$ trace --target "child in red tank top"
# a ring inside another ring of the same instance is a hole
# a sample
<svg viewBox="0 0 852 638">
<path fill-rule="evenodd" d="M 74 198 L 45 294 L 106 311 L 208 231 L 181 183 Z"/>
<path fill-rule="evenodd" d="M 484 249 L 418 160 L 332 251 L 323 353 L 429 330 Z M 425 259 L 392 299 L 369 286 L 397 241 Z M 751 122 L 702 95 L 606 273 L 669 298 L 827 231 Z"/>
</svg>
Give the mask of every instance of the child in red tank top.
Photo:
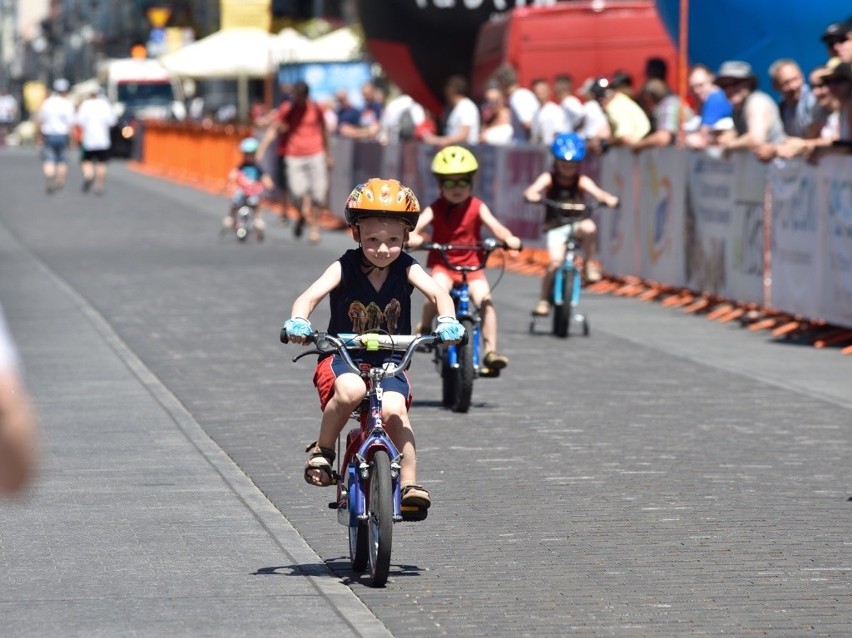
<svg viewBox="0 0 852 638">
<path fill-rule="evenodd" d="M 464 147 L 451 146 L 438 151 L 431 167 L 440 187 L 440 196 L 422 212 L 415 229 L 409 236 L 408 247 L 417 248 L 424 243 L 423 231 L 428 225 L 432 228 L 431 238 L 433 242 L 475 246 L 481 242 L 483 225 L 498 240 L 519 251 L 522 241 L 500 223 L 484 202 L 471 194 L 473 178 L 479 165 L 473 153 Z M 482 363 L 495 377 L 508 363 L 508 357 L 497 352 L 497 316 L 484 270 L 467 273 L 471 297 L 482 312 L 482 329 L 485 356 Z M 454 283 L 461 280 L 461 274 L 447 267 L 437 252 L 431 251 L 427 263 L 432 277 L 448 292 Z M 479 251 L 455 251 L 446 255 L 451 263 L 457 265 L 470 265 L 479 264 Z M 435 307 L 427 302 L 424 307 L 420 331 L 430 330 L 435 314 Z"/>
</svg>

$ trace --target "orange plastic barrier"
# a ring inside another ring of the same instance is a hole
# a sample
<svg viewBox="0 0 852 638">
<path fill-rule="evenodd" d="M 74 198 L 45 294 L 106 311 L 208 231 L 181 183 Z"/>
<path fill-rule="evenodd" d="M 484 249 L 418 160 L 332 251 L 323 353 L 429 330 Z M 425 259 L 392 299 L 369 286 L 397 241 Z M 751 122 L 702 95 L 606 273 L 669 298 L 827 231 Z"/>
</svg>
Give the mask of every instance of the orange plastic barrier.
<svg viewBox="0 0 852 638">
<path fill-rule="evenodd" d="M 239 143 L 242 138 L 253 135 L 252 129 L 230 125 L 205 125 L 193 123 L 146 121 L 143 134 L 142 161 L 146 170 L 175 180 L 216 192 L 223 190 L 228 173 L 240 160 Z"/>
</svg>

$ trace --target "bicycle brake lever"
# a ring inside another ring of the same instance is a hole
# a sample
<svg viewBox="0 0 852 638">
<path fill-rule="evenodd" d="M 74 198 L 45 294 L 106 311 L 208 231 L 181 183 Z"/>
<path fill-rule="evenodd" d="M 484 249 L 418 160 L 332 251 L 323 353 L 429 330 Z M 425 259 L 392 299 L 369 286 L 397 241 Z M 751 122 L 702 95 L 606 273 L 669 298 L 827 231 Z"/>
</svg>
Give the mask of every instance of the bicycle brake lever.
<svg viewBox="0 0 852 638">
<path fill-rule="evenodd" d="M 301 353 L 293 357 L 292 361 L 295 362 L 304 357 L 310 355 L 320 355 L 324 353 L 317 349 L 312 349 L 314 350 L 309 350 Z"/>
</svg>

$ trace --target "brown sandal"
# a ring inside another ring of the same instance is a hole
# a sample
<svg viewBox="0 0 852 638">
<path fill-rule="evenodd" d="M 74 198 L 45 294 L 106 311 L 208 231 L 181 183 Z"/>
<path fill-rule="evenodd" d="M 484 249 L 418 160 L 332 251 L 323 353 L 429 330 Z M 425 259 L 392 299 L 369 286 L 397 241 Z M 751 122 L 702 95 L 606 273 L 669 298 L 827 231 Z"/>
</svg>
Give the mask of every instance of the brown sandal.
<svg viewBox="0 0 852 638">
<path fill-rule="evenodd" d="M 336 483 L 336 478 L 332 465 L 336 458 L 336 454 L 334 450 L 318 446 L 316 441 L 307 446 L 305 452 L 310 454 L 305 466 L 304 475 L 305 481 L 311 485 L 324 487 L 332 485 Z"/>
<path fill-rule="evenodd" d="M 424 510 L 428 509 L 431 504 L 431 500 L 428 491 L 425 490 L 422 485 L 416 484 L 409 484 L 402 487 L 401 492 L 401 505 L 405 508 L 409 507 Z"/>
</svg>

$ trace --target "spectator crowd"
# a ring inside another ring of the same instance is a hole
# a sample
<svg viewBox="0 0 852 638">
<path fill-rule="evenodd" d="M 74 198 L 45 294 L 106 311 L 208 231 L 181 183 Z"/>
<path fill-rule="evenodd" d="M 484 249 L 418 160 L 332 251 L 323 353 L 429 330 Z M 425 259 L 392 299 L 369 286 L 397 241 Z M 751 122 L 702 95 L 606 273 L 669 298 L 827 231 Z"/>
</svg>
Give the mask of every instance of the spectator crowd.
<svg viewBox="0 0 852 638">
<path fill-rule="evenodd" d="M 576 132 L 586 140 L 589 152 L 602 152 L 612 145 L 637 149 L 674 146 L 724 154 L 740 149 L 751 150 L 764 160 L 801 156 L 812 158 L 821 148 L 847 145 L 852 135 L 852 17 L 828 25 L 820 37 L 826 48 L 826 63 L 804 71 L 794 59 L 777 59 L 768 70 L 777 100 L 759 86 L 757 74 L 747 61 L 727 60 L 716 69 L 697 62 L 687 72 L 688 95 L 683 100 L 671 86 L 666 62 L 661 58 L 648 58 L 639 87 L 625 71 L 585 79 L 578 87 L 568 73 L 552 78 L 539 77 L 522 87 L 514 69 L 506 64 L 495 71 L 480 97 L 472 95 L 467 79 L 459 74 L 446 78 L 442 113 L 430 113 L 408 95 L 397 95 L 388 101 L 382 87 L 371 81 L 363 86 L 358 107 L 344 89 L 322 105 L 327 133 L 343 137 L 385 143 L 416 139 L 435 146 L 530 143 L 549 146 L 560 133 Z"/>
</svg>

